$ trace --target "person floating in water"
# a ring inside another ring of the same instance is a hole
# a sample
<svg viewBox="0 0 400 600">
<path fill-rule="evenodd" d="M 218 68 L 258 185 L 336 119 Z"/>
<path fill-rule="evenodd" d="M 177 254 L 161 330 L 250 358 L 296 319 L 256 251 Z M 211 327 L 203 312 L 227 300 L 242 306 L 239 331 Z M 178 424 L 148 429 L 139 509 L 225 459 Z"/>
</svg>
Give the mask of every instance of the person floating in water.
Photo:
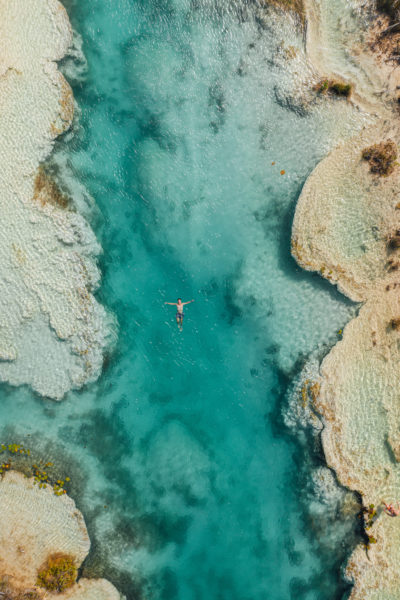
<svg viewBox="0 0 400 600">
<path fill-rule="evenodd" d="M 166 302 L 164 303 L 169 305 L 176 306 L 177 308 L 176 317 L 176 321 L 179 328 L 182 329 L 184 313 L 183 312 L 183 306 L 193 302 L 195 301 L 193 299 L 189 301 L 185 302 L 181 302 L 183 301 L 179 297 L 176 303 Z"/>
<path fill-rule="evenodd" d="M 388 514 L 390 516 L 395 517 L 399 515 L 400 513 L 400 508 L 398 508 L 396 509 L 393 504 L 388 504 L 384 502 L 385 509 L 384 509 L 387 515 Z"/>
</svg>

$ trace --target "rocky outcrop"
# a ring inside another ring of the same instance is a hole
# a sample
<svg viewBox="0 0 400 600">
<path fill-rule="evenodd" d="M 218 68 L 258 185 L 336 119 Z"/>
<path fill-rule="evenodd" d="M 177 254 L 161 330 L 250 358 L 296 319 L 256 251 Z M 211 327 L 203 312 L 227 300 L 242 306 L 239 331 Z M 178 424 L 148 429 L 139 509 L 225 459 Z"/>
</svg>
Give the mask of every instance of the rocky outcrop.
<svg viewBox="0 0 400 600">
<path fill-rule="evenodd" d="M 64 56 L 72 39 L 71 29 L 66 11 L 57 0 L 1 0 L 0 5 L 0 159 L 2 166 L 0 182 L 0 217 L 2 225 L 0 236 L 0 380 L 16 385 L 25 383 L 44 396 L 59 399 L 70 389 L 79 387 L 98 376 L 102 368 L 103 354 L 110 330 L 106 314 L 92 294 L 98 285 L 100 277 L 95 258 L 101 249 L 87 223 L 73 208 L 73 200 L 68 204 L 57 202 L 61 197 L 54 182 L 44 185 L 41 165 L 50 154 L 54 139 L 70 127 L 75 109 L 71 88 L 58 69 L 56 62 Z"/>
<path fill-rule="evenodd" d="M 48 597 L 48 592 L 38 584 L 38 574 L 45 564 L 49 556 L 60 554 L 67 555 L 78 568 L 89 553 L 90 542 L 82 514 L 77 509 L 73 500 L 66 495 L 59 496 L 55 494 L 52 487 L 39 487 L 32 478 L 28 478 L 19 472 L 9 471 L 0 479 L 0 581 L 10 590 L 20 594 L 32 591 L 40 598 Z M 61 599 L 78 600 L 121 600 L 121 596 L 111 583 L 105 580 L 81 579 L 56 597 Z"/>
</svg>

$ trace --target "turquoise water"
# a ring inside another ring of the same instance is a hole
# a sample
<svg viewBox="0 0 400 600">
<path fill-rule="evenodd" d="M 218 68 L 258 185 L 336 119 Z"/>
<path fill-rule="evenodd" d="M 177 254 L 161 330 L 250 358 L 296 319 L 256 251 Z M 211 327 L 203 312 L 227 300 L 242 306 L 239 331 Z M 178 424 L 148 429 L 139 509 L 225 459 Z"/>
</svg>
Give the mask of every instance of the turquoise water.
<svg viewBox="0 0 400 600">
<path fill-rule="evenodd" d="M 118 317 L 119 339 L 98 383 L 55 404 L 34 397 L 26 390 L 6 390 L 4 420 L 8 436 L 28 434 L 38 450 L 68 464 L 75 483 L 70 491 L 85 514 L 93 542 L 93 554 L 84 567 L 84 574 L 105 574 L 131 599 L 140 597 L 181 600 L 264 600 L 341 598 L 346 588 L 338 571 L 355 538 L 333 518 L 327 524 L 339 534 L 327 536 L 317 516 L 328 499 L 322 500 L 314 516 L 306 507 L 311 495 L 308 474 L 323 459 L 317 452 L 311 457 L 283 426 L 286 387 L 311 352 L 320 353 L 336 340 L 336 333 L 355 310 L 318 277 L 300 272 L 290 257 L 290 228 L 295 202 L 306 176 L 334 142 L 333 126 L 339 110 L 351 122 L 351 111 L 336 104 L 330 116 L 317 106 L 307 114 L 288 110 L 283 100 L 291 80 L 276 57 L 282 33 L 273 17 L 252 3 L 203 0 L 89 0 L 68 6 L 73 25 L 83 37 L 89 72 L 73 87 L 81 112 L 72 139 L 61 140 L 56 151 L 68 159 L 68 167 L 85 184 L 100 210 L 91 219 L 104 249 L 101 264 L 104 276 L 99 298 Z M 174 309 L 163 304 L 179 297 L 196 300 L 187 309 L 182 333 L 175 324 Z M 301 35 L 290 25 L 291 43 L 301 46 Z"/>
</svg>

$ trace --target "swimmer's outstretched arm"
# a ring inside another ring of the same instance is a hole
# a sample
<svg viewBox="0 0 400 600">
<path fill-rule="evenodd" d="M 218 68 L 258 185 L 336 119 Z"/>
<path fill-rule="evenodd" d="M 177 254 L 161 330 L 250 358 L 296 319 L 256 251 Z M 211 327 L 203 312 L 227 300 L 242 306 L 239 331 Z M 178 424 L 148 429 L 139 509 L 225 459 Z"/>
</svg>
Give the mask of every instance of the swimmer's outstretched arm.
<svg viewBox="0 0 400 600">
<path fill-rule="evenodd" d="M 194 299 L 191 300 L 186 302 L 181 303 L 184 305 L 186 305 L 190 303 L 194 302 Z"/>
<path fill-rule="evenodd" d="M 170 305 L 174 305 L 177 306 L 177 303 L 165 302 L 164 304 Z"/>
</svg>

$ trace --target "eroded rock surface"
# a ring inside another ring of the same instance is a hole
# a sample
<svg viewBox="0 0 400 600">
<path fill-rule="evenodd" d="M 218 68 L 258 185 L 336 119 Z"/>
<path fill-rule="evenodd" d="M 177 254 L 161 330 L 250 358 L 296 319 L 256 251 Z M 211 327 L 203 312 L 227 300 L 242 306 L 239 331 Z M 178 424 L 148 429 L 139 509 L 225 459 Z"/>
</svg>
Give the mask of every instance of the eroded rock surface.
<svg viewBox="0 0 400 600">
<path fill-rule="evenodd" d="M 358 315 L 346 326 L 343 336 L 322 363 L 320 389 L 314 404 L 324 421 L 322 440 L 328 465 L 334 469 L 343 485 L 360 493 L 365 507 L 373 506 L 377 513 L 373 518 L 365 515 L 366 532 L 371 542 L 357 548 L 349 562 L 346 574 L 356 583 L 351 596 L 352 600 L 388 600 L 400 597 L 400 579 L 397 574 L 400 555 L 400 518 L 389 517 L 383 510 L 383 502 L 394 503 L 400 499 L 400 254 L 396 241 L 397 231 L 400 227 L 400 206 L 399 202 L 400 172 L 397 166 L 388 178 L 373 174 L 362 157 L 362 149 L 370 143 L 393 138 L 398 145 L 400 137 L 396 130 L 379 126 L 368 130 L 344 146 L 336 149 L 320 163 L 306 183 L 297 206 L 292 235 L 292 254 L 305 269 L 318 271 L 352 299 L 363 303 Z"/>
<path fill-rule="evenodd" d="M 82 514 L 77 509 L 73 500 L 66 495 L 60 496 L 55 495 L 51 487 L 41 488 L 34 484 L 34 479 L 15 471 L 9 471 L 0 479 L 0 581 L 6 581 L 10 589 L 21 591 L 34 590 L 40 598 L 48 597 L 48 592 L 37 585 L 37 573 L 50 555 L 60 553 L 71 556 L 78 568 L 89 553 L 90 542 Z M 80 579 L 76 584 L 56 597 L 61 599 L 86 600 L 120 600 L 121 596 L 110 582 L 100 579 Z"/>
<path fill-rule="evenodd" d="M 68 390 L 95 379 L 101 371 L 104 349 L 109 331 L 106 313 L 91 294 L 99 284 L 99 272 L 94 258 L 100 249 L 88 225 L 78 213 L 54 201 L 55 186 L 41 188 L 38 201 L 37 179 L 41 165 L 51 152 L 54 139 L 70 127 L 74 110 L 72 91 L 57 67 L 56 61 L 63 57 L 71 43 L 72 33 L 66 12 L 58 0 L 0 0 L 0 158 L 2 169 L 0 180 L 0 217 L 2 225 L 0 233 L 0 379 L 15 385 L 26 383 L 42 395 L 59 400 Z"/>
</svg>

